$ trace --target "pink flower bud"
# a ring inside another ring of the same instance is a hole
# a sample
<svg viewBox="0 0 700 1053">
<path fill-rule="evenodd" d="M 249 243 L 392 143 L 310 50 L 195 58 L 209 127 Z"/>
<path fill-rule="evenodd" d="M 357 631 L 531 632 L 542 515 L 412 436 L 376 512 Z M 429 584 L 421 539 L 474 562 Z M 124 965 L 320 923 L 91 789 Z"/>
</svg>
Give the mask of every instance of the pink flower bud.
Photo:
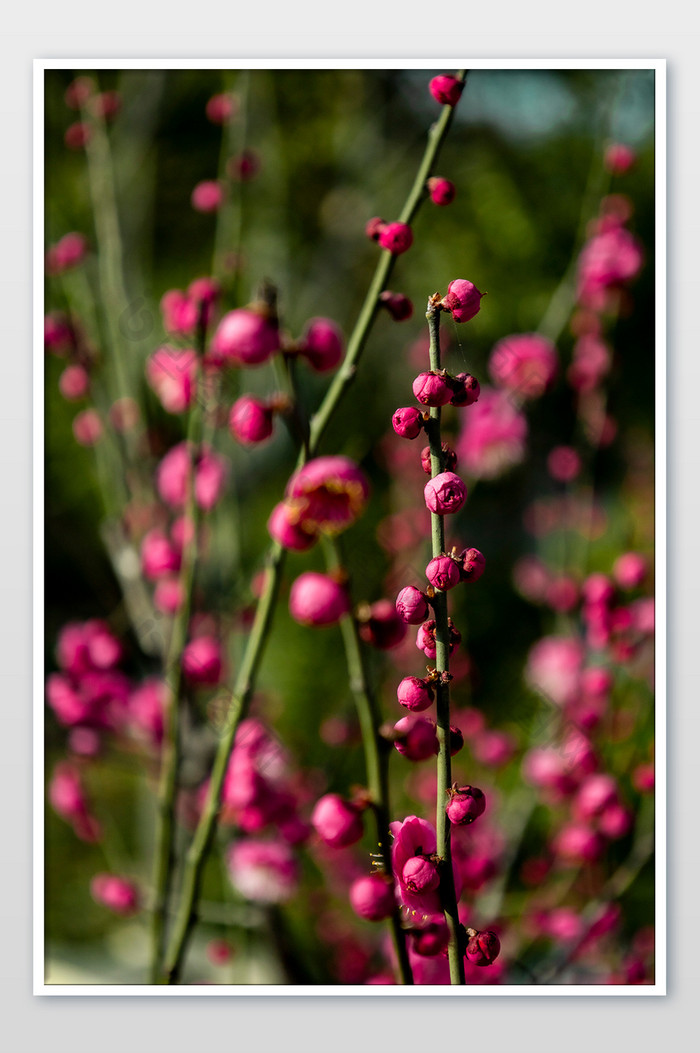
<svg viewBox="0 0 700 1053">
<path fill-rule="evenodd" d="M 547 459 L 547 468 L 552 478 L 560 482 L 571 482 L 579 475 L 581 468 L 581 459 L 574 448 L 566 446 L 559 446 L 552 449 Z"/>
<path fill-rule="evenodd" d="M 450 472 L 456 470 L 458 463 L 458 459 L 454 450 L 447 444 L 443 442 L 441 447 L 444 463 L 444 470 Z M 425 446 L 421 452 L 421 466 L 426 474 L 431 475 L 432 470 L 430 446 Z"/>
<path fill-rule="evenodd" d="M 315 805 L 311 817 L 311 823 L 319 837 L 329 846 L 335 848 L 343 848 L 353 844 L 360 840 L 363 835 L 363 824 L 361 811 L 358 806 L 334 793 L 330 793 L 320 798 Z"/>
<path fill-rule="evenodd" d="M 431 199 L 433 203 L 439 206 L 445 206 L 450 204 L 454 199 L 456 195 L 456 189 L 454 184 L 446 178 L 438 177 L 430 177 L 427 182 L 427 187 Z"/>
<path fill-rule="evenodd" d="M 280 347 L 278 327 L 258 312 L 250 308 L 239 308 L 225 314 L 213 336 L 211 350 L 215 361 L 225 364 L 249 366 L 258 365 L 268 360 Z"/>
<path fill-rule="evenodd" d="M 451 589 L 461 582 L 460 566 L 458 562 L 449 555 L 442 555 L 432 559 L 426 567 L 426 576 L 433 587 L 443 592 Z"/>
<path fill-rule="evenodd" d="M 621 588 L 628 590 L 638 588 L 644 580 L 647 570 L 647 563 L 644 557 L 637 553 L 631 552 L 624 554 L 617 559 L 613 567 L 613 576 Z"/>
<path fill-rule="evenodd" d="M 392 425 L 396 434 L 407 439 L 415 439 L 420 433 L 423 427 L 423 416 L 422 412 L 414 407 L 403 407 L 396 410 L 392 418 Z"/>
<path fill-rule="evenodd" d="M 443 918 L 429 923 L 424 928 L 413 930 L 411 934 L 412 949 L 416 954 L 427 957 L 434 957 L 446 949 L 449 939 L 449 932 Z"/>
<path fill-rule="evenodd" d="M 105 873 L 99 873 L 93 878 L 90 887 L 91 895 L 95 901 L 122 916 L 128 916 L 136 912 L 139 908 L 139 894 L 136 885 L 132 882 L 116 875 Z"/>
<path fill-rule="evenodd" d="M 437 102 L 443 105 L 455 106 L 461 96 L 464 86 L 463 82 L 452 76 L 446 75 L 439 75 L 431 79 L 429 86 L 430 93 Z"/>
<path fill-rule="evenodd" d="M 280 502 L 273 510 L 268 520 L 267 526 L 271 537 L 278 542 L 285 548 L 292 551 L 305 551 L 314 545 L 318 537 L 317 533 L 310 533 L 302 529 L 296 521 L 296 510 L 285 502 Z"/>
<path fill-rule="evenodd" d="M 157 350 L 148 360 L 146 366 L 147 381 L 167 412 L 176 414 L 184 412 L 192 404 L 195 394 L 195 383 L 197 368 L 197 353 L 192 349 L 184 350 L 166 347 Z"/>
<path fill-rule="evenodd" d="M 408 586 L 401 590 L 396 599 L 396 610 L 400 617 L 408 624 L 417 625 L 425 620 L 429 612 L 429 605 L 426 596 L 419 590 L 412 586 Z"/>
<path fill-rule="evenodd" d="M 180 290 L 174 289 L 165 292 L 162 297 L 160 303 L 164 327 L 167 332 L 174 335 L 191 335 L 196 328 L 198 312 L 196 303 L 188 296 Z"/>
<path fill-rule="evenodd" d="M 655 772 L 653 764 L 641 764 L 636 767 L 632 774 L 632 782 L 636 789 L 641 793 L 652 793 L 655 787 Z"/>
<path fill-rule="evenodd" d="M 216 212 L 222 205 L 224 198 L 224 189 L 221 183 L 216 180 L 204 180 L 197 184 L 192 191 L 191 200 L 192 207 L 197 211 L 204 213 Z"/>
<path fill-rule="evenodd" d="M 437 754 L 439 749 L 434 723 L 421 717 L 411 714 L 400 719 L 394 726 L 394 731 L 397 737 L 394 743 L 395 747 L 403 756 L 412 761 L 420 761 Z"/>
<path fill-rule="evenodd" d="M 452 392 L 452 396 L 450 400 L 450 404 L 459 407 L 468 406 L 478 401 L 480 393 L 480 385 L 477 379 L 470 374 L 462 372 L 458 374 L 453 378 L 451 386 Z"/>
<path fill-rule="evenodd" d="M 238 113 L 238 99 L 231 93 L 219 93 L 211 97 L 206 104 L 206 116 L 211 123 L 222 125 L 227 123 Z"/>
<path fill-rule="evenodd" d="M 453 393 L 451 385 L 451 379 L 444 372 L 440 373 L 431 371 L 426 371 L 418 375 L 413 382 L 412 389 L 417 400 L 424 405 L 434 407 L 443 406 L 449 403 Z"/>
<path fill-rule="evenodd" d="M 378 241 L 380 246 L 384 249 L 389 251 L 394 255 L 398 255 L 407 251 L 411 246 L 413 242 L 413 234 L 411 228 L 407 224 L 399 222 L 391 222 L 382 227 L 378 235 Z"/>
<path fill-rule="evenodd" d="M 447 293 L 441 302 L 443 309 L 451 312 L 456 322 L 466 322 L 473 318 L 480 310 L 480 302 L 483 295 L 472 282 L 464 279 L 455 279 L 449 283 Z"/>
<path fill-rule="evenodd" d="M 551 341 L 537 333 L 511 335 L 499 340 L 494 347 L 489 362 L 489 370 L 492 378 L 497 385 L 506 391 L 516 393 L 524 399 L 539 398 L 551 385 L 557 373 L 558 365 L 556 348 Z"/>
<path fill-rule="evenodd" d="M 249 395 L 243 395 L 232 406 L 229 417 L 229 430 L 232 436 L 244 445 L 253 445 L 263 442 L 272 435 L 273 427 L 273 410 L 268 404 Z"/>
<path fill-rule="evenodd" d="M 64 142 L 67 148 L 76 151 L 83 150 L 92 137 L 92 130 L 89 124 L 85 122 L 75 122 L 68 127 L 64 134 Z"/>
<path fill-rule="evenodd" d="M 491 965 L 499 955 L 500 949 L 500 942 L 497 936 L 493 931 L 487 930 L 478 933 L 470 938 L 467 945 L 466 954 L 467 960 L 475 965 L 483 967 Z"/>
<path fill-rule="evenodd" d="M 464 551 L 461 555 L 461 580 L 467 582 L 475 582 L 481 577 L 485 569 L 485 558 L 481 552 L 473 547 Z"/>
<path fill-rule="evenodd" d="M 401 883 L 411 892 L 420 894 L 433 891 L 438 888 L 440 881 L 439 873 L 434 863 L 423 856 L 415 856 L 408 859 L 404 865 L 401 877 Z"/>
<path fill-rule="evenodd" d="M 606 168 L 614 175 L 618 175 L 625 174 L 634 164 L 636 160 L 636 155 L 631 148 L 623 144 L 613 143 L 606 150 L 604 159 Z"/>
<path fill-rule="evenodd" d="M 357 915 L 365 920 L 374 921 L 379 921 L 391 916 L 396 904 L 393 885 L 390 879 L 385 875 L 377 873 L 357 878 L 350 887 L 349 894 L 350 904 Z"/>
<path fill-rule="evenodd" d="M 373 217 L 366 222 L 365 230 L 366 236 L 375 241 L 377 241 L 381 232 L 387 225 L 385 220 L 379 217 Z"/>
<path fill-rule="evenodd" d="M 73 331 L 67 319 L 59 314 L 53 313 L 46 316 L 44 320 L 44 345 L 46 351 L 61 357 L 74 346 L 74 336 Z"/>
<path fill-rule="evenodd" d="M 156 580 L 179 570 L 181 563 L 181 556 L 179 550 L 175 547 L 162 530 L 155 528 L 144 536 L 141 546 L 141 564 L 144 575 L 149 580 Z"/>
<path fill-rule="evenodd" d="M 432 619 L 423 623 L 418 629 L 416 641 L 416 646 L 425 653 L 426 657 L 432 659 L 436 659 L 436 651 L 435 634 L 436 622 Z M 454 627 L 451 619 L 448 619 L 449 627 L 449 653 L 452 654 L 461 640 L 461 634 Z"/>
<path fill-rule="evenodd" d="M 322 317 L 316 317 L 309 321 L 300 342 L 300 353 L 306 357 L 314 370 L 318 372 L 326 372 L 336 368 L 342 360 L 344 349 L 344 344 L 341 331 L 335 322 L 330 319 Z"/>
<path fill-rule="evenodd" d="M 484 813 L 486 805 L 485 795 L 479 788 L 471 786 L 465 786 L 452 791 L 446 810 L 447 815 L 453 825 L 468 825 Z"/>
<path fill-rule="evenodd" d="M 454 514 L 460 510 L 467 498 L 467 488 L 463 481 L 455 473 L 447 471 L 436 476 L 427 483 L 424 489 L 425 502 L 431 512 L 438 515 Z"/>
<path fill-rule="evenodd" d="M 90 386 L 89 376 L 84 367 L 78 364 L 73 364 L 66 367 L 59 379 L 59 389 L 64 398 L 70 401 L 76 401 L 81 399 L 88 393 Z"/>
<path fill-rule="evenodd" d="M 302 574 L 296 579 L 290 590 L 289 609 L 292 616 L 299 623 L 310 626 L 327 626 L 335 623 L 351 609 L 347 590 L 330 576 L 316 572 L 310 571 Z"/>
<path fill-rule="evenodd" d="M 73 419 L 72 426 L 73 433 L 76 440 L 80 445 L 87 447 L 92 447 L 99 441 L 103 433 L 103 426 L 99 415 L 96 410 L 91 408 L 85 410 L 80 413 Z"/>
<path fill-rule="evenodd" d="M 403 678 L 397 688 L 397 696 L 399 703 L 410 711 L 417 712 L 426 710 L 433 703 L 434 695 L 430 681 L 413 676 Z"/>
<path fill-rule="evenodd" d="M 370 606 L 368 617 L 359 619 L 358 632 L 363 641 L 381 650 L 387 650 L 399 645 L 405 637 L 407 631 L 405 621 L 398 613 L 394 603 L 387 599 L 381 599 Z"/>
<path fill-rule="evenodd" d="M 400 321 L 407 320 L 413 316 L 413 304 L 411 300 L 403 294 L 385 290 L 380 294 L 379 299 L 380 303 L 388 312 L 395 321 Z"/>
<path fill-rule="evenodd" d="M 187 680 L 196 685 L 214 686 L 221 681 L 223 669 L 223 658 L 221 646 L 213 636 L 200 636 L 190 641 L 184 649 L 182 657 L 182 668 Z"/>
<path fill-rule="evenodd" d="M 82 75 L 76 78 L 69 84 L 65 92 L 64 100 L 69 109 L 78 110 L 85 106 L 95 91 L 95 82 L 91 77 Z"/>
</svg>

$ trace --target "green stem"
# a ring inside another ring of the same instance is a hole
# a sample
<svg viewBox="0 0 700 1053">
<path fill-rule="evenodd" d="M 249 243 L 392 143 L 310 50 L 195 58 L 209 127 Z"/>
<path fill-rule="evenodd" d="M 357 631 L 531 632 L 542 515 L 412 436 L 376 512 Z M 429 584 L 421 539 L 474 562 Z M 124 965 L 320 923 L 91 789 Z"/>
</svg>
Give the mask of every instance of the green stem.
<svg viewBox="0 0 700 1053">
<path fill-rule="evenodd" d="M 350 688 L 354 698 L 361 731 L 369 792 L 376 825 L 377 839 L 384 872 L 393 880 L 392 860 L 389 824 L 390 820 L 388 767 L 391 747 L 380 733 L 381 715 L 376 697 L 371 687 L 355 617 L 349 613 L 340 618 L 340 626 L 345 649 Z M 406 937 L 397 905 L 389 920 L 392 939 L 397 959 L 398 971 L 401 984 L 410 986 L 414 982 L 406 945 Z M 324 539 L 328 570 L 338 570 L 342 565 L 338 544 L 333 538 Z"/>
<path fill-rule="evenodd" d="M 198 453 L 202 442 L 202 407 L 200 401 L 201 356 L 205 346 L 205 326 L 200 322 L 198 367 L 195 382 L 196 396 L 189 412 L 187 443 L 189 458 L 185 522 L 190 529 L 184 538 L 180 579 L 183 594 L 181 605 L 174 619 L 165 660 L 164 678 L 166 689 L 158 797 L 159 809 L 154 868 L 155 901 L 151 929 L 151 983 L 156 984 L 159 979 L 164 948 L 165 932 L 174 867 L 175 816 L 178 772 L 181 754 L 180 730 L 181 712 L 182 656 L 187 637 L 197 555 L 197 537 L 199 522 L 199 509 L 195 497 L 195 476 Z"/>
<path fill-rule="evenodd" d="M 269 633 L 279 590 L 286 553 L 276 541 L 268 551 L 265 580 L 241 666 L 231 697 L 226 730 L 219 743 L 205 803 L 194 837 L 186 857 L 180 903 L 172 935 L 165 957 L 165 977 L 161 982 L 178 983 L 188 940 L 195 922 L 201 878 L 216 824 L 222 785 L 238 725 L 246 714 Z M 380 257 L 364 303 L 350 338 L 344 364 L 328 390 L 319 409 L 312 419 L 307 450 L 300 453 L 301 463 L 315 456 L 322 438 L 338 405 L 354 378 L 359 360 L 379 309 L 379 297 L 391 272 L 395 257 L 385 250 Z M 452 107 L 445 106 L 441 116 L 431 130 L 423 159 L 401 215 L 402 222 L 410 222 L 426 194 L 425 183 L 435 163 L 452 120 Z M 458 71 L 457 79 L 466 80 L 466 71 Z"/>
<path fill-rule="evenodd" d="M 464 962 L 460 947 L 458 910 L 451 856 L 450 825 L 446 812 L 447 796 L 452 785 L 450 745 L 450 704 L 449 679 L 440 677 L 436 683 L 436 717 L 439 748 L 437 763 L 437 802 L 436 817 L 437 853 L 441 860 L 441 875 L 440 892 L 449 935 L 448 950 L 450 981 L 453 985 L 465 983 Z M 438 674 L 449 673 L 449 632 L 447 594 L 436 590 L 432 603 L 435 618 L 436 670 Z M 444 471 L 444 460 L 441 445 L 441 407 L 431 407 L 428 431 L 431 460 L 431 478 Z M 434 372 L 441 369 L 439 337 L 440 310 L 429 305 L 427 315 L 430 337 L 430 367 Z M 433 559 L 445 553 L 444 517 L 431 512 L 432 555 Z"/>
</svg>

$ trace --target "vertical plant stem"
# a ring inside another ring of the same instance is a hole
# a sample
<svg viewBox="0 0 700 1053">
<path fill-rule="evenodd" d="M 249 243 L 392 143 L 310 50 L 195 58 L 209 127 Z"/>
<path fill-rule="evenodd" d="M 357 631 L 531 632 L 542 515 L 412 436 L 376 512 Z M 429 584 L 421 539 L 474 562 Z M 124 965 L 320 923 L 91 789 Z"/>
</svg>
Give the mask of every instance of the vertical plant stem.
<svg viewBox="0 0 700 1053">
<path fill-rule="evenodd" d="M 187 439 L 189 459 L 185 519 L 186 527 L 183 546 L 180 580 L 183 595 L 181 605 L 174 619 L 165 659 L 164 678 L 166 689 L 158 797 L 158 821 L 154 867 L 155 900 L 151 928 L 151 983 L 157 983 L 160 975 L 174 866 L 175 814 L 177 791 L 177 780 L 181 751 L 180 735 L 181 711 L 182 656 L 188 632 L 198 544 L 199 509 L 195 497 L 195 474 L 198 455 L 202 440 L 201 363 L 205 342 L 205 328 L 200 319 L 197 373 L 195 383 L 195 397 L 189 412 Z"/>
<path fill-rule="evenodd" d="M 450 825 L 446 812 L 447 795 L 452 785 L 450 745 L 450 699 L 448 678 L 439 678 L 436 684 L 436 714 L 439 749 L 437 764 L 437 801 L 436 818 L 437 854 L 442 859 L 440 893 L 449 934 L 448 953 L 451 984 L 465 984 L 463 955 L 460 950 L 458 909 L 451 858 Z M 432 603 L 435 618 L 436 668 L 438 674 L 449 673 L 449 625 L 446 593 L 436 591 Z M 428 432 L 430 448 L 432 478 L 444 471 L 444 460 L 441 445 L 441 407 L 431 407 Z M 430 367 L 434 372 L 441 369 L 439 340 L 440 310 L 430 306 L 427 313 L 430 337 Z M 444 517 L 431 512 L 432 557 L 437 557 L 445 552 Z"/>
<path fill-rule="evenodd" d="M 391 747 L 380 734 L 381 716 L 377 700 L 370 683 L 356 621 L 350 612 L 341 618 L 340 625 L 346 656 L 350 688 L 355 701 L 362 738 L 368 787 L 376 825 L 377 839 L 384 872 L 393 879 L 389 823 L 390 819 L 388 766 Z M 413 976 L 406 945 L 406 935 L 401 923 L 400 913 L 397 905 L 389 920 L 391 935 L 397 961 L 398 976 L 402 985 L 413 985 Z M 333 538 L 324 539 L 328 569 L 335 570 L 342 566 L 338 544 Z"/>
<path fill-rule="evenodd" d="M 285 557 L 283 548 L 275 541 L 268 550 L 266 573 L 252 628 L 231 697 L 225 732 L 220 739 L 204 806 L 194 837 L 186 857 L 181 895 L 172 935 L 165 958 L 165 970 L 160 982 L 177 984 L 189 937 L 196 919 L 197 904 L 202 874 L 216 825 L 222 785 L 238 725 L 246 714 L 269 633 L 280 586 Z M 366 297 L 349 341 L 345 360 L 311 422 L 307 450 L 300 453 L 300 463 L 315 456 L 325 432 L 344 394 L 353 381 L 359 360 L 380 307 L 379 295 L 384 290 L 396 258 L 389 251 L 382 251 Z M 427 146 L 417 174 L 401 214 L 401 221 L 410 223 L 426 194 L 426 181 L 432 171 L 452 121 L 453 109 L 447 105 L 429 133 Z M 467 71 L 459 71 L 456 77 L 464 82 Z"/>
</svg>

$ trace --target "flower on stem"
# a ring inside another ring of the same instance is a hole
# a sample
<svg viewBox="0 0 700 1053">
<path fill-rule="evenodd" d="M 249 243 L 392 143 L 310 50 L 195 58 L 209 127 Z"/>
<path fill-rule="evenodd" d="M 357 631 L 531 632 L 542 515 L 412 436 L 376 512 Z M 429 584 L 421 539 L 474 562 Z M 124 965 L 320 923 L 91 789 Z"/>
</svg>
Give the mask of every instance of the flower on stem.
<svg viewBox="0 0 700 1053">
<path fill-rule="evenodd" d="M 398 752 L 408 759 L 415 762 L 424 760 L 438 753 L 438 742 L 434 723 L 426 718 L 416 716 L 412 713 L 397 721 L 393 729 L 394 745 Z"/>
<path fill-rule="evenodd" d="M 443 310 L 451 313 L 455 321 L 459 323 L 470 321 L 479 312 L 481 300 L 484 294 L 479 291 L 473 283 L 465 279 L 455 279 L 449 283 L 447 294 L 439 303 Z"/>
<path fill-rule="evenodd" d="M 401 437 L 409 439 L 415 439 L 420 433 L 424 424 L 424 420 L 423 413 L 415 407 L 403 407 L 396 410 L 392 417 L 392 425 L 395 433 Z"/>
<path fill-rule="evenodd" d="M 429 81 L 429 90 L 434 99 L 439 103 L 444 105 L 455 106 L 460 98 L 464 87 L 464 83 L 453 76 L 447 75 L 438 75 Z"/>
<path fill-rule="evenodd" d="M 470 928 L 467 932 L 468 940 L 465 953 L 467 960 L 473 964 L 484 967 L 492 964 L 500 953 L 500 942 L 498 937 L 493 931 L 489 930 L 478 932 Z"/>
<path fill-rule="evenodd" d="M 460 510 L 467 498 L 467 487 L 460 477 L 453 472 L 447 471 L 434 476 L 426 485 L 424 489 L 425 502 L 429 510 L 435 514 L 440 515 L 454 514 Z"/>
<path fill-rule="evenodd" d="M 314 370 L 318 372 L 325 372 L 335 369 L 342 360 L 344 349 L 344 343 L 341 330 L 333 320 L 323 317 L 317 317 L 311 319 L 307 324 L 298 346 L 298 352 L 307 359 Z"/>
<path fill-rule="evenodd" d="M 409 250 L 413 242 L 413 234 L 409 225 L 398 221 L 385 224 L 378 233 L 377 239 L 380 246 L 394 255 L 402 254 Z"/>
<path fill-rule="evenodd" d="M 434 660 L 436 657 L 436 647 L 435 638 L 436 624 L 434 619 L 430 619 L 422 624 L 417 631 L 416 645 L 418 649 L 423 650 L 427 657 Z M 449 637 L 449 653 L 452 654 L 461 640 L 461 633 L 455 629 L 451 618 L 448 619 Z"/>
<path fill-rule="evenodd" d="M 463 407 L 471 405 L 478 400 L 480 393 L 480 386 L 479 382 L 475 377 L 468 373 L 463 372 L 456 375 L 451 381 L 452 396 L 450 399 L 450 404 L 457 407 Z"/>
<path fill-rule="evenodd" d="M 452 825 L 469 825 L 485 812 L 486 802 L 485 796 L 479 788 L 471 786 L 458 787 L 455 783 L 449 793 L 449 798 L 446 808 L 447 815 Z"/>
<path fill-rule="evenodd" d="M 423 372 L 416 377 L 412 386 L 413 393 L 417 400 L 424 405 L 432 407 L 444 406 L 449 403 L 453 395 L 452 379 L 444 369 L 438 372 L 434 371 Z"/>
<path fill-rule="evenodd" d="M 431 685 L 432 681 L 426 678 L 420 678 L 413 676 L 403 678 L 397 688 L 397 698 L 400 704 L 410 711 L 417 712 L 423 711 L 430 707 L 434 699 L 434 693 Z"/>
<path fill-rule="evenodd" d="M 192 349 L 183 350 L 169 347 L 162 347 L 153 353 L 149 358 L 146 365 L 146 375 L 149 385 L 155 393 L 166 411 L 175 414 L 182 413 L 190 407 L 195 397 L 195 385 L 197 370 L 197 353 Z"/>
<path fill-rule="evenodd" d="M 499 387 L 524 399 L 532 399 L 540 397 L 551 385 L 557 373 L 558 365 L 556 350 L 551 341 L 537 333 L 510 335 L 498 341 L 494 347 L 489 360 L 489 371 L 492 379 Z"/>
<path fill-rule="evenodd" d="M 457 469 L 458 463 L 457 453 L 446 443 L 442 441 L 441 446 L 441 451 L 445 467 L 445 471 L 451 472 Z M 431 475 L 432 471 L 431 456 L 430 446 L 425 446 L 421 452 L 421 466 L 426 474 Z"/>
<path fill-rule="evenodd" d="M 426 184 L 431 199 L 433 203 L 439 206 L 447 206 L 453 201 L 456 195 L 456 187 L 451 181 L 443 177 L 430 177 Z"/>
<path fill-rule="evenodd" d="M 454 588 L 463 579 L 459 561 L 452 556 L 443 554 L 430 560 L 426 568 L 426 576 L 432 587 L 443 592 Z"/>
<path fill-rule="evenodd" d="M 88 249 L 87 239 L 81 234 L 76 232 L 69 232 L 47 250 L 45 261 L 45 268 L 48 275 L 59 275 L 79 265 L 85 259 Z"/>
<path fill-rule="evenodd" d="M 185 646 L 182 656 L 182 667 L 184 675 L 191 684 L 206 686 L 213 686 L 221 682 L 223 670 L 223 657 L 221 645 L 214 637 L 206 635 L 194 638 Z"/>
<path fill-rule="evenodd" d="M 318 538 L 318 533 L 304 530 L 297 521 L 297 511 L 294 505 L 290 505 L 283 501 L 277 504 L 270 514 L 267 525 L 270 536 L 285 548 L 292 551 L 306 551 L 315 544 Z"/>
<path fill-rule="evenodd" d="M 170 450 L 161 461 L 156 471 L 156 483 L 159 494 L 163 501 L 173 508 L 184 508 L 187 497 L 188 476 L 190 471 L 190 455 L 186 442 L 182 442 Z M 194 491 L 195 499 L 199 507 L 206 511 L 211 510 L 221 497 L 225 483 L 227 462 L 207 445 L 203 444 L 198 455 L 194 473 Z"/>
<path fill-rule="evenodd" d="M 286 491 L 286 499 L 289 507 L 295 511 L 297 524 L 308 532 L 336 534 L 346 529 L 357 519 L 364 509 L 369 493 L 369 486 L 365 475 L 354 462 L 344 456 L 323 456 L 310 461 L 291 476 Z"/>
<path fill-rule="evenodd" d="M 475 548 L 471 548 L 462 552 L 459 558 L 460 564 L 460 580 L 464 582 L 474 582 L 478 580 L 484 572 L 486 564 L 485 558 L 481 552 Z"/>
<path fill-rule="evenodd" d="M 396 601 L 396 610 L 405 623 L 416 625 L 420 624 L 426 619 L 429 612 L 428 598 L 418 589 L 412 586 L 407 586 L 399 592 Z"/>
</svg>

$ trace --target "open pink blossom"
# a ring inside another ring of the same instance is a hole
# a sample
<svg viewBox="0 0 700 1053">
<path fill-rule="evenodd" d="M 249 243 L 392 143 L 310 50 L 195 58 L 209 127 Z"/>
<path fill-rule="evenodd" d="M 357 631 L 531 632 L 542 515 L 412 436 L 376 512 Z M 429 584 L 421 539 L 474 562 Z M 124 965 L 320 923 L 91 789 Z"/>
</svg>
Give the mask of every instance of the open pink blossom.
<svg viewBox="0 0 700 1053">
<path fill-rule="evenodd" d="M 248 900 L 264 904 L 273 904 L 285 902 L 293 896 L 298 885 L 299 873 L 297 862 L 289 846 L 284 841 L 246 839 L 235 842 L 228 851 L 227 860 L 230 879 L 235 889 Z"/>
<path fill-rule="evenodd" d="M 564 636 L 547 636 L 538 641 L 529 651 L 525 673 L 525 678 L 528 684 L 558 705 L 562 706 L 574 700 L 579 689 L 580 677 L 584 656 L 584 649 L 580 639 Z"/>
<path fill-rule="evenodd" d="M 462 417 L 462 428 L 456 447 L 460 462 L 468 473 L 479 478 L 494 479 L 522 461 L 525 454 L 525 442 L 528 432 L 526 418 L 513 403 L 507 392 L 482 387 L 479 401 Z"/>
<path fill-rule="evenodd" d="M 428 858 L 437 852 L 437 842 L 434 827 L 426 820 L 411 814 L 402 822 L 392 822 L 389 827 L 394 839 L 392 846 L 392 867 L 398 883 L 398 890 L 402 902 L 411 909 L 416 909 L 424 915 L 442 914 L 442 909 L 438 892 L 434 888 L 418 894 L 407 885 L 403 878 L 405 867 L 409 860 L 418 857 Z"/>
<path fill-rule="evenodd" d="M 510 335 L 498 341 L 494 347 L 489 360 L 489 371 L 492 379 L 497 386 L 512 393 L 517 393 L 522 399 L 532 399 L 540 397 L 551 385 L 556 375 L 558 364 L 556 350 L 551 341 L 537 333 Z"/>
<path fill-rule="evenodd" d="M 363 471 L 351 459 L 338 455 L 330 455 L 312 459 L 291 477 L 286 490 L 287 506 L 294 511 L 297 525 L 307 532 L 336 534 L 346 529 L 357 519 L 364 509 L 369 495 L 369 485 Z"/>
</svg>

